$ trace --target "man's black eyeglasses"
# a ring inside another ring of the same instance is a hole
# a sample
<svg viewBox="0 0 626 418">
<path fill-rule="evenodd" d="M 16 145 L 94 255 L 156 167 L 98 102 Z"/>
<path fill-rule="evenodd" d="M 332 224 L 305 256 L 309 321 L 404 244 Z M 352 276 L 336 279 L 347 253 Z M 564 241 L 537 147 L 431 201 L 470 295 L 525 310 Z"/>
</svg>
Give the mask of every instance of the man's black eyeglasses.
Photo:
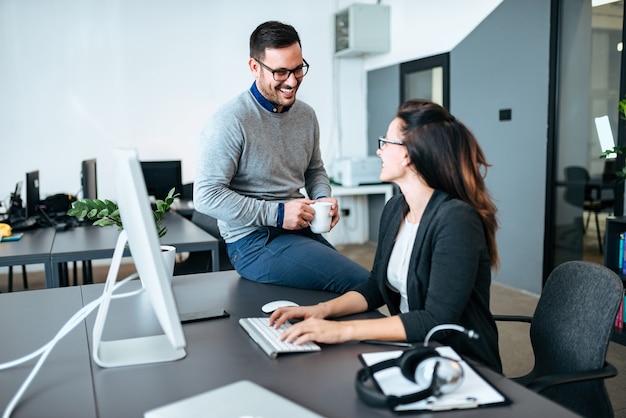
<svg viewBox="0 0 626 418">
<path fill-rule="evenodd" d="M 284 81 L 288 79 L 292 73 L 297 80 L 301 80 L 307 73 L 309 68 L 309 64 L 303 59 L 304 64 L 301 65 L 292 70 L 284 69 L 277 69 L 275 70 L 269 67 L 257 58 L 254 58 L 260 65 L 272 74 L 275 81 Z"/>
<path fill-rule="evenodd" d="M 405 145 L 403 142 L 391 140 L 383 136 L 380 136 L 378 139 L 378 147 L 379 149 L 383 149 L 386 144 L 389 143 L 399 145 Z"/>
</svg>

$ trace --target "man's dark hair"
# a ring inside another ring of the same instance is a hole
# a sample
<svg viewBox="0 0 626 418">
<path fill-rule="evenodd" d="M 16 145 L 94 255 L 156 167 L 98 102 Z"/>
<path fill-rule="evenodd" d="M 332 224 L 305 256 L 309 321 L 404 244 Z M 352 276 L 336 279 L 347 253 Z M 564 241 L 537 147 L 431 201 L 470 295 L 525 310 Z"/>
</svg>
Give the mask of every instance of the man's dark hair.
<svg viewBox="0 0 626 418">
<path fill-rule="evenodd" d="M 250 37 L 250 58 L 264 59 L 265 49 L 268 48 L 274 49 L 287 47 L 297 42 L 301 46 L 299 35 L 293 26 L 276 21 L 269 21 L 259 25 L 253 32 Z"/>
</svg>

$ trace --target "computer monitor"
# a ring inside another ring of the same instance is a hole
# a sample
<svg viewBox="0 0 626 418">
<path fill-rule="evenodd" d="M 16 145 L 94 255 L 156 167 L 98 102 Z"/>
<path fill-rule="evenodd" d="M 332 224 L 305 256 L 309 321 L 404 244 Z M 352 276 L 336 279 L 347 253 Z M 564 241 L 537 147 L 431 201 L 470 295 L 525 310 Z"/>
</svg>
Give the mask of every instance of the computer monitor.
<svg viewBox="0 0 626 418">
<path fill-rule="evenodd" d="M 168 161 L 141 161 L 141 168 L 149 196 L 153 196 L 156 199 L 164 199 L 171 188 L 174 187 L 179 194 L 182 190 L 182 164 L 180 160 L 170 160 Z"/>
<path fill-rule="evenodd" d="M 39 180 L 39 172 L 40 171 L 37 170 L 26 173 L 26 218 L 31 218 L 37 215 L 40 203 Z"/>
<path fill-rule="evenodd" d="M 87 160 L 83 160 L 81 168 L 81 182 L 82 192 L 83 198 L 92 199 L 97 199 L 97 180 L 96 159 L 91 159 Z"/>
<path fill-rule="evenodd" d="M 594 119 L 596 127 L 597 133 L 601 148 L 602 152 L 609 150 L 614 148 L 615 144 L 614 138 L 610 124 L 608 116 L 604 115 L 605 116 L 597 117 Z M 608 155 L 608 158 L 616 158 L 616 154 L 613 153 Z"/>
<path fill-rule="evenodd" d="M 99 308 L 93 331 L 93 356 L 96 363 L 103 367 L 115 367 L 177 360 L 184 357 L 186 343 L 171 286 L 171 272 L 167 272 L 160 252 L 159 241 L 150 203 L 140 165 L 136 152 L 131 149 L 120 149 L 115 151 L 115 182 L 119 209 L 124 229 L 120 232 L 107 278 L 103 295 L 103 300 Z M 127 243 L 132 257 L 144 289 L 164 333 L 152 336 L 103 341 L 102 335 L 120 264 Z"/>
<path fill-rule="evenodd" d="M 22 206 L 21 192 L 22 190 L 23 181 L 18 181 L 16 184 L 15 190 L 14 191 L 11 195 L 11 206 L 17 206 L 21 208 Z"/>
</svg>

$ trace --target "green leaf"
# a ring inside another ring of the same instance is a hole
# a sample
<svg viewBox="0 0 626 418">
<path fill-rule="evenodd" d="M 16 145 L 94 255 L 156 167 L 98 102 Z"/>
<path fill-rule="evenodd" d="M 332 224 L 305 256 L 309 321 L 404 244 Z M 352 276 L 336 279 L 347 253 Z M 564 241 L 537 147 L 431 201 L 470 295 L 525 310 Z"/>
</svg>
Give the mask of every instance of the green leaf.
<svg viewBox="0 0 626 418">
<path fill-rule="evenodd" d="M 79 218 L 87 218 L 94 221 L 93 225 L 100 226 L 106 226 L 117 225 L 119 230 L 123 230 L 123 226 L 119 209 L 116 203 L 107 199 L 103 200 L 95 199 L 83 199 L 73 203 L 71 208 L 68 210 L 67 215 Z M 174 201 L 180 194 L 176 192 L 175 188 L 171 188 L 164 200 L 156 200 L 156 210 L 152 211 L 159 238 L 163 237 L 167 232 L 167 228 L 163 226 L 161 218 L 170 208 Z"/>
<path fill-rule="evenodd" d="M 103 219 L 99 219 L 94 222 L 93 225 L 100 226 L 107 226 L 111 225 L 111 222 L 107 219 L 105 218 L 101 218 Z"/>
</svg>

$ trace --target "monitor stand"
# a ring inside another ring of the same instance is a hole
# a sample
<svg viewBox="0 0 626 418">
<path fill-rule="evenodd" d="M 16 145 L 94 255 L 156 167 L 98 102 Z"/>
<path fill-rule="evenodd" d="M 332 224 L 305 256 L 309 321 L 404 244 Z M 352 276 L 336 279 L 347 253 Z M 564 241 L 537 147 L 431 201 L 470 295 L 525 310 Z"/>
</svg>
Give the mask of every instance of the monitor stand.
<svg viewBox="0 0 626 418">
<path fill-rule="evenodd" d="M 116 283 L 120 265 L 127 242 L 127 233 L 123 230 L 119 235 L 107 277 L 100 306 L 95 320 L 93 332 L 93 359 L 100 367 L 115 367 L 173 361 L 185 357 L 186 353 L 184 349 L 175 349 L 165 334 L 116 340 L 102 341 L 102 335 L 111 300 L 114 298 L 113 291 Z"/>
</svg>

